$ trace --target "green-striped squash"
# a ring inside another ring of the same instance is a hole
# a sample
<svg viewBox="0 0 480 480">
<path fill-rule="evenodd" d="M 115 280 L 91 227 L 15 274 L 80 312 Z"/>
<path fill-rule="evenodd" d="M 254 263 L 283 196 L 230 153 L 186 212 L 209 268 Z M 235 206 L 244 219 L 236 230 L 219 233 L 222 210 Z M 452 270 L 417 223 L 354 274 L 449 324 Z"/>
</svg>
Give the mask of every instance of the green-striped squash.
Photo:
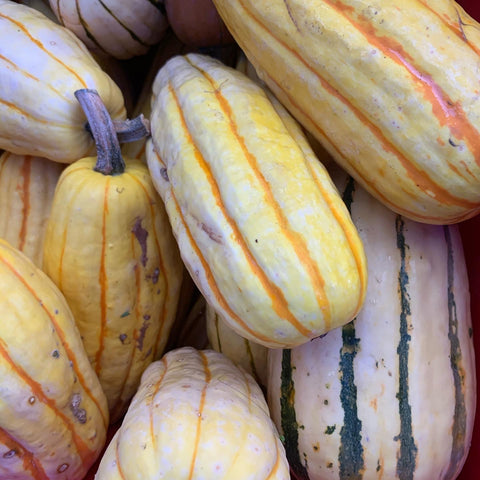
<svg viewBox="0 0 480 480">
<path fill-rule="evenodd" d="M 268 402 L 274 419 L 283 436 L 289 461 L 296 478 L 316 480 L 350 479 L 453 480 L 458 475 L 469 449 L 475 413 L 476 387 L 468 281 L 462 247 L 457 226 L 428 225 L 409 220 L 388 210 L 348 178 L 339 185 L 365 245 L 369 268 L 369 280 L 364 307 L 354 321 L 300 347 L 269 352 Z"/>
<path fill-rule="evenodd" d="M 237 333 L 265 346 L 288 347 L 300 344 L 352 319 L 362 306 L 366 281 L 366 267 L 362 244 L 343 203 L 325 168 L 315 156 L 298 125 L 280 104 L 274 105 L 260 86 L 243 74 L 206 55 L 188 54 L 171 58 L 159 71 L 154 83 L 151 119 L 153 149 L 147 149 L 147 162 L 155 185 L 163 199 L 185 264 L 205 299 Z"/>
<path fill-rule="evenodd" d="M 261 78 L 288 109 L 329 151 L 337 162 L 370 192 L 396 212 L 421 222 L 443 224 L 456 222 L 480 212 L 480 102 L 478 98 L 478 66 L 480 50 L 480 26 L 454 0 L 383 0 L 379 2 L 364 0 L 214 0 L 221 17 Z"/>
<path fill-rule="evenodd" d="M 122 424 L 108 446 L 95 476 L 96 480 L 182 479 L 203 480 L 289 480 L 289 469 L 284 450 L 276 428 L 271 419 L 266 402 L 261 390 L 252 377 L 237 367 L 225 356 L 212 350 L 198 350 L 191 347 L 184 347 L 168 351 L 160 360 L 153 363 L 145 370 L 140 386 L 130 405 Z"/>
</svg>

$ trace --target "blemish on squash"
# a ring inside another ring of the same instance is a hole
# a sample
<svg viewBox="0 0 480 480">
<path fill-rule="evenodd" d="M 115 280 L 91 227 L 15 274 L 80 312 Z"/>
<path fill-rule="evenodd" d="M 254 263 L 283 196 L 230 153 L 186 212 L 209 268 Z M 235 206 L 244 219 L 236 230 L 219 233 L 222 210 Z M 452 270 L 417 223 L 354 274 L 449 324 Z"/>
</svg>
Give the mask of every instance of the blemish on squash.
<svg viewBox="0 0 480 480">
<path fill-rule="evenodd" d="M 126 310 L 128 311 L 123 312 L 120 316 L 120 318 L 123 318 L 130 315 L 130 311 Z"/>
<path fill-rule="evenodd" d="M 222 236 L 214 232 L 212 228 L 209 227 L 203 223 L 201 223 L 201 229 L 207 234 L 209 238 L 215 242 L 221 244 L 222 242 Z"/>
<path fill-rule="evenodd" d="M 52 355 L 51 353 L 52 357 L 57 358 L 59 358 L 60 354 L 58 350 L 56 348 L 54 351 L 53 349 Z"/>
<path fill-rule="evenodd" d="M 69 467 L 69 464 L 67 463 L 63 463 L 57 467 L 57 471 L 58 473 L 62 473 L 66 471 Z"/>
<path fill-rule="evenodd" d="M 135 236 L 140 245 L 142 253 L 140 261 L 144 268 L 147 262 L 147 242 L 148 232 L 142 227 L 141 223 L 142 219 L 137 216 L 132 232 Z"/>
<path fill-rule="evenodd" d="M 169 182 L 169 178 L 168 176 L 167 169 L 165 168 L 161 168 L 160 170 L 160 174 L 163 179 L 168 182 Z"/>
<path fill-rule="evenodd" d="M 128 336 L 124 333 L 123 333 L 119 335 L 119 339 L 123 345 L 124 343 L 125 345 L 125 341 L 127 337 Z"/>
<path fill-rule="evenodd" d="M 70 409 L 74 417 L 82 424 L 86 423 L 87 419 L 87 417 L 85 409 L 81 408 L 80 409 L 81 399 L 81 395 L 78 393 L 76 393 L 72 395 L 70 403 Z"/>
<path fill-rule="evenodd" d="M 13 458 L 17 453 L 18 452 L 14 449 L 12 449 L 3 454 L 3 458 L 8 459 Z"/>
<path fill-rule="evenodd" d="M 320 450 L 320 446 L 318 442 L 312 446 L 312 447 L 315 452 L 318 452 Z"/>
<path fill-rule="evenodd" d="M 335 432 L 336 426 L 337 425 L 333 425 L 331 426 L 327 426 L 324 432 L 325 434 L 329 435 L 333 434 L 334 430 Z"/>
<path fill-rule="evenodd" d="M 150 319 L 150 315 L 146 314 L 143 317 L 144 320 L 140 329 L 139 330 L 137 340 L 137 346 L 138 350 L 142 351 L 143 349 L 143 344 L 145 337 L 147 329 L 150 323 L 149 321 Z"/>
<path fill-rule="evenodd" d="M 30 396 L 28 400 L 28 402 L 31 406 L 32 405 L 36 402 L 36 397 L 34 396 Z"/>
</svg>

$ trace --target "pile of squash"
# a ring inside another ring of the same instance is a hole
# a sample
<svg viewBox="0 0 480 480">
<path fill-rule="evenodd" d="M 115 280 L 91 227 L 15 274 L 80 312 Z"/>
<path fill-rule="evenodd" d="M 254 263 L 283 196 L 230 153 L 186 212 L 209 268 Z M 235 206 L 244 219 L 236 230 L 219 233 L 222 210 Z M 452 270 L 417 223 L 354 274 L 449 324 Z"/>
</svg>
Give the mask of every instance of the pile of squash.
<svg viewBox="0 0 480 480">
<path fill-rule="evenodd" d="M 480 214 L 480 105 L 479 86 L 480 25 L 452 0 L 388 0 L 374 3 L 363 0 L 118 0 L 107 3 L 66 0 L 0 1 L 0 71 L 0 480 L 215 480 L 344 479 L 454 480 L 460 476 L 472 443 L 477 389 L 469 273 L 459 225 Z"/>
</svg>

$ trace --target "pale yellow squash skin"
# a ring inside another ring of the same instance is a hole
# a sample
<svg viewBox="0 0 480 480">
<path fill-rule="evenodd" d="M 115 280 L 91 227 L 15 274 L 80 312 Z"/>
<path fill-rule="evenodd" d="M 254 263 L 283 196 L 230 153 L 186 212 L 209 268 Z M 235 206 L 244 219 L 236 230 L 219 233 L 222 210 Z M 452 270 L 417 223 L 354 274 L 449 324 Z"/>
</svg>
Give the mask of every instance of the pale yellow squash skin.
<svg viewBox="0 0 480 480">
<path fill-rule="evenodd" d="M 94 0 L 79 2 L 75 0 L 49 0 L 50 6 L 61 23 L 75 33 L 92 51 L 104 53 L 118 59 L 127 59 L 147 53 L 150 47 L 158 43 L 164 36 L 168 27 L 168 23 L 165 12 L 162 8 L 163 4 L 160 0 L 120 0 L 101 2 Z"/>
<path fill-rule="evenodd" d="M 82 478 L 99 455 L 104 445 L 109 418 L 106 398 L 94 371 L 89 362 L 71 311 L 61 293 L 51 280 L 23 254 L 0 238 L 0 310 L 3 318 L 0 324 L 0 463 L 0 478 L 20 480 L 77 480 Z"/>
<path fill-rule="evenodd" d="M 212 307 L 206 304 L 206 329 L 209 342 L 211 348 L 225 355 L 252 375 L 261 386 L 266 388 L 267 382 L 267 362 L 268 348 L 245 338 L 236 333 L 220 316 Z"/>
<path fill-rule="evenodd" d="M 0 55 L 2 70 L 2 87 L 0 93 L 0 148 L 14 153 L 44 157 L 62 163 L 70 163 L 95 152 L 94 143 L 90 135 L 85 129 L 86 118 L 74 94 L 75 90 L 89 88 L 98 92 L 111 116 L 115 120 L 124 119 L 126 115 L 122 93 L 117 85 L 101 68 L 82 42 L 71 32 L 53 21 L 36 9 L 7 0 L 0 0 L 0 30 L 7 40 L 0 43 Z"/>
<path fill-rule="evenodd" d="M 57 181 L 65 165 L 44 158 L 25 155 L 17 155 L 5 151 L 0 157 L 0 237 L 7 241 L 14 247 L 26 254 L 38 267 L 42 267 L 44 233 Z"/>
<path fill-rule="evenodd" d="M 151 117 L 153 149 L 147 151 L 147 162 L 156 187 L 163 199 L 186 267 L 207 301 L 237 333 L 265 346 L 277 347 L 298 345 L 352 319 L 362 306 L 366 283 L 366 265 L 362 244 L 340 197 L 323 165 L 318 161 L 297 124 L 280 105 L 274 107 L 262 88 L 243 74 L 207 56 L 188 54 L 170 59 L 158 72 L 153 88 L 154 99 Z"/>
<path fill-rule="evenodd" d="M 237 367 L 225 356 L 212 350 L 197 350 L 191 347 L 185 347 L 169 351 L 161 360 L 151 364 L 144 373 L 140 387 L 134 397 L 121 426 L 108 446 L 94 480 L 135 480 L 161 478 L 167 480 L 189 479 L 194 480 L 285 480 L 290 478 L 285 453 L 276 429 L 271 420 L 263 394 L 253 378 Z"/>
<path fill-rule="evenodd" d="M 364 308 L 352 323 L 290 351 L 269 350 L 268 403 L 274 420 L 288 441 L 289 461 L 301 479 L 304 471 L 310 480 L 330 480 L 348 478 L 376 479 L 453 480 L 459 473 L 470 447 L 476 404 L 476 382 L 468 281 L 460 236 L 456 226 L 428 225 L 406 219 L 390 211 L 355 183 L 349 184 L 342 172 L 338 177 L 339 190 L 349 192 L 347 202 L 351 203 L 352 217 L 364 242 L 369 268 L 369 280 Z"/>
<path fill-rule="evenodd" d="M 480 26 L 452 0 L 421 1 L 417 0 L 370 2 L 366 0 L 213 0 L 220 15 L 261 78 L 288 109 L 327 149 L 337 162 L 383 203 L 395 211 L 421 222 L 443 224 L 456 222 L 474 215 L 480 210 L 480 106 L 477 68 L 480 50 Z"/>
<path fill-rule="evenodd" d="M 43 268 L 63 293 L 72 309 L 90 361 L 99 378 L 108 399 L 112 420 L 120 418 L 139 384 L 141 374 L 148 364 L 162 355 L 176 312 L 183 272 L 180 256 L 161 199 L 154 188 L 146 165 L 139 160 L 125 159 L 126 169 L 119 175 L 107 175 L 94 171 L 96 157 L 87 157 L 67 166 L 58 182 L 45 235 Z"/>
</svg>

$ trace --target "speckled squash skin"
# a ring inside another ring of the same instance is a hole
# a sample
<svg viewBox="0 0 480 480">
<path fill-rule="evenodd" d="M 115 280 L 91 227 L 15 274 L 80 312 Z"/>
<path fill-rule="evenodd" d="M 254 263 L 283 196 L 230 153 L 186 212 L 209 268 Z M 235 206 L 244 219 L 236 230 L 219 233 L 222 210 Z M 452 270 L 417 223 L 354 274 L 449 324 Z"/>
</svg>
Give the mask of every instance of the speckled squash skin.
<svg viewBox="0 0 480 480">
<path fill-rule="evenodd" d="M 62 163 L 70 163 L 95 152 L 94 143 L 90 135 L 85 129 L 86 120 L 82 110 L 74 95 L 75 90 L 87 88 L 97 90 L 114 120 L 124 119 L 126 114 L 122 92 L 112 79 L 104 72 L 84 45 L 72 32 L 53 21 L 36 9 L 8 0 L 0 0 L 0 30 L 7 40 L 0 43 L 0 57 L 9 66 L 2 69 L 2 81 L 0 95 L 0 148 L 13 153 L 40 156 Z"/>
<path fill-rule="evenodd" d="M 95 171 L 96 157 L 86 157 L 66 167 L 58 182 L 45 235 L 43 268 L 63 293 L 72 309 L 89 358 L 107 396 L 112 421 L 120 418 L 139 384 L 141 374 L 148 364 L 162 355 L 176 312 L 183 272 L 181 260 L 162 201 L 154 188 L 146 164 L 139 160 L 125 159 L 126 167 L 122 174 L 108 175 Z"/>
<path fill-rule="evenodd" d="M 0 157 L 0 237 L 6 240 L 14 247 L 26 254 L 38 267 L 42 267 L 44 233 L 57 181 L 65 165 L 44 158 L 25 155 L 17 155 L 5 151 Z"/>
<path fill-rule="evenodd" d="M 89 362 L 71 311 L 64 298 L 52 281 L 21 252 L 0 238 L 0 310 L 2 318 L 0 325 L 0 473 L 1 479 L 30 480 L 77 480 L 82 478 L 99 455 L 104 446 L 109 418 L 106 398 L 95 373 Z"/>
<path fill-rule="evenodd" d="M 373 195 L 390 208 L 406 217 L 422 222 L 440 224 L 455 223 L 480 212 L 480 103 L 477 68 L 480 51 L 480 25 L 452 0 L 416 0 L 371 2 L 366 0 L 213 0 L 224 22 L 260 77 L 287 108 L 325 147 L 339 164 Z"/>
<path fill-rule="evenodd" d="M 131 403 L 121 426 L 108 446 L 94 480 L 125 480 L 159 478 L 201 480 L 205 479 L 214 480 L 286 480 L 290 478 L 284 450 L 276 429 L 271 420 L 263 394 L 253 378 L 237 367 L 225 356 L 212 350 L 197 350 L 191 347 L 184 347 L 167 352 L 159 361 L 151 364 L 144 373 L 141 384 Z"/>
<path fill-rule="evenodd" d="M 61 23 L 63 25 L 72 31 L 94 52 L 100 52 L 119 59 L 126 59 L 147 53 L 150 47 L 158 43 L 163 37 L 168 27 L 168 23 L 162 0 L 118 0 L 114 2 L 105 3 L 96 1 L 77 2 L 73 0 L 49 0 L 50 6 Z"/>
<path fill-rule="evenodd" d="M 147 149 L 147 162 L 155 185 L 163 200 L 186 267 L 206 300 L 237 333 L 262 345 L 276 347 L 298 345 L 352 319 L 362 306 L 366 281 L 366 267 L 362 244 L 344 205 L 326 170 L 315 156 L 298 125 L 280 105 L 274 106 L 262 88 L 240 72 L 204 55 L 188 54 L 170 59 L 158 73 L 154 83 L 151 121 L 153 149 Z"/>
<path fill-rule="evenodd" d="M 373 479 L 453 480 L 458 476 L 470 447 L 476 403 L 476 383 L 468 280 L 462 246 L 457 226 L 428 225 L 410 220 L 390 211 L 342 173 L 336 178 L 364 243 L 369 266 L 369 280 L 364 307 L 354 321 L 293 350 L 269 350 L 268 401 L 272 417 L 284 436 L 288 459 L 296 478 L 322 480 L 353 478 Z"/>
</svg>

